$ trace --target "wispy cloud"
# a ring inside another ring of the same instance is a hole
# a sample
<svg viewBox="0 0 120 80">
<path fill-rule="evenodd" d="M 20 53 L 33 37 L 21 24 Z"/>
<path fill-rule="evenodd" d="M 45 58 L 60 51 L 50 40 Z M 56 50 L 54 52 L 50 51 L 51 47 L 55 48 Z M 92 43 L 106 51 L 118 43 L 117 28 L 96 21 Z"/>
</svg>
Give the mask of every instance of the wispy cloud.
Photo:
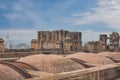
<svg viewBox="0 0 120 80">
<path fill-rule="evenodd" d="M 73 23 L 75 25 L 91 24 L 99 23 L 103 23 L 112 28 L 116 29 L 120 29 L 120 21 L 119 23 L 120 19 L 120 0 L 98 0 L 98 4 L 96 6 L 98 7 L 92 8 L 91 7 L 89 12 L 86 12 L 82 14 L 80 13 L 81 14 L 77 13 L 73 14 L 73 16 L 75 16 L 80 17 L 76 19 Z"/>
<path fill-rule="evenodd" d="M 0 9 L 6 9 L 6 6 L 2 4 L 0 4 Z"/>
<path fill-rule="evenodd" d="M 61 17 L 65 10 L 71 6 L 69 5 L 71 5 L 76 1 L 72 0 L 61 1 L 55 2 L 57 3 L 52 2 L 48 4 L 48 3 L 45 2 L 47 1 L 38 1 L 38 3 L 35 2 L 31 0 L 19 0 L 17 1 L 16 1 L 12 4 L 11 9 L 11 11 L 4 15 L 9 22 L 10 22 L 11 26 L 15 26 L 18 25 L 18 26 L 23 28 L 24 27 L 28 27 L 28 23 L 29 25 L 30 23 L 29 27 L 33 28 L 37 28 L 39 27 L 41 28 L 45 26 L 49 26 L 52 23 L 54 23 L 55 26 L 57 21 L 55 21 L 56 18 Z"/>
<path fill-rule="evenodd" d="M 11 5 L 11 12 L 7 12 L 9 13 L 5 14 L 5 16 L 8 20 L 12 20 L 18 18 L 22 18 L 22 15 L 24 17 L 25 14 L 26 15 L 30 7 L 31 8 L 32 7 L 32 3 L 30 3 L 30 2 L 26 0 L 23 0 L 19 1 L 19 0 L 15 2 Z M 23 15 L 23 14 L 24 14 L 24 15 Z"/>
<path fill-rule="evenodd" d="M 0 37 L 4 38 L 6 40 L 7 35 L 9 32 L 10 40 L 11 40 L 13 44 L 24 43 L 26 43 L 30 45 L 30 41 L 33 39 L 37 39 L 37 30 L 30 30 L 18 29 L 20 30 L 16 29 L 2 29 L 4 30 L 0 30 L 0 34 L 4 34 L 5 35 L 0 35 Z"/>
<path fill-rule="evenodd" d="M 44 24 L 44 22 L 42 22 L 41 18 L 41 14 L 38 12 L 34 11 L 35 7 L 31 1 L 32 0 L 19 0 L 15 2 L 14 2 L 12 6 L 11 7 L 11 11 L 8 13 L 4 15 L 8 21 L 9 21 L 11 26 L 16 26 L 24 28 L 26 27 L 30 27 L 34 28 L 42 26 L 42 24 Z"/>
</svg>

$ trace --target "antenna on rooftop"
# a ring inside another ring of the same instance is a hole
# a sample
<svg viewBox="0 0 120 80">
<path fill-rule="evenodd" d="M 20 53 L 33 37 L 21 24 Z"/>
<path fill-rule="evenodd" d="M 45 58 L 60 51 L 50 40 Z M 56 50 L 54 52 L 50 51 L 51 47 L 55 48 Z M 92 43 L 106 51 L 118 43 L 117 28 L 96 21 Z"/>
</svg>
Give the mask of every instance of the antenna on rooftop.
<svg viewBox="0 0 120 80">
<path fill-rule="evenodd" d="M 11 42 L 10 37 L 8 32 L 7 31 L 6 42 L 5 44 L 7 49 L 11 49 Z"/>
</svg>

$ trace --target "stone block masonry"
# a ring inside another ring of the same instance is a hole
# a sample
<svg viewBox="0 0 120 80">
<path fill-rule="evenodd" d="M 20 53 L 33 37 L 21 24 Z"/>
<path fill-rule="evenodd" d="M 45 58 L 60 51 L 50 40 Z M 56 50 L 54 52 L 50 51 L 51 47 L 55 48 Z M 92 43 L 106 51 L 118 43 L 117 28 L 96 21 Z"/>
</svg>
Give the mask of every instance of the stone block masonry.
<svg viewBox="0 0 120 80">
<path fill-rule="evenodd" d="M 35 49 L 39 49 L 44 50 L 42 49 L 46 50 L 45 49 L 51 50 L 50 49 L 54 50 L 58 50 L 71 51 L 81 51 L 82 49 L 82 33 L 80 32 L 72 32 L 65 30 L 58 30 L 54 31 L 38 31 L 38 36 L 37 41 L 39 42 L 34 42 L 35 40 L 32 42 L 31 41 L 32 46 L 31 47 Z"/>
<path fill-rule="evenodd" d="M 1 37 L 0 40 L 0 51 L 4 51 L 5 50 L 4 45 L 4 41 Z"/>
</svg>

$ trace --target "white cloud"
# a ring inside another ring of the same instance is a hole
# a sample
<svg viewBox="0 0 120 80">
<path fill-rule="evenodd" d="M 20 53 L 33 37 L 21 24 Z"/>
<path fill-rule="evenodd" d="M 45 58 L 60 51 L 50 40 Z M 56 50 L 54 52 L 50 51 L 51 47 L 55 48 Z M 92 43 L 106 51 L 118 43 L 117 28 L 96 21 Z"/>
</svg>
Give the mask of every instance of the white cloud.
<svg viewBox="0 0 120 80">
<path fill-rule="evenodd" d="M 7 17 L 8 21 L 9 20 L 17 19 L 22 17 L 23 16 L 17 13 L 13 13 L 11 14 L 6 14 L 5 17 Z"/>
<path fill-rule="evenodd" d="M 36 9 L 34 12 L 34 10 L 36 7 L 36 5 L 32 5 L 34 4 L 30 1 L 32 0 L 19 0 L 21 1 L 17 1 L 12 4 L 11 8 L 11 12 L 4 14 L 4 16 L 9 22 L 11 26 L 16 26 L 18 22 L 20 25 L 17 26 L 28 27 L 24 25 L 26 25 L 30 23 L 31 25 L 31 27 L 36 28 L 40 27 L 46 24 L 42 21 L 41 16 L 41 15 L 40 11 L 36 11 Z"/>
<path fill-rule="evenodd" d="M 6 9 L 6 6 L 2 4 L 0 4 L 0 9 Z"/>
<path fill-rule="evenodd" d="M 98 4 L 96 5 L 99 5 L 95 8 L 91 8 L 92 11 L 91 12 L 87 12 L 83 14 L 80 14 L 76 13 L 72 16 L 78 16 L 79 18 L 80 19 L 77 18 L 74 22 L 73 24 L 76 25 L 91 24 L 98 23 L 102 23 L 100 22 L 104 23 L 110 27 L 115 29 L 119 29 L 120 31 L 120 21 L 119 23 L 120 19 L 120 0 L 98 0 Z"/>
<path fill-rule="evenodd" d="M 2 29 L 4 30 L 0 30 L 1 37 L 5 39 L 3 40 L 6 40 L 7 34 L 8 33 L 9 33 L 10 38 L 13 44 L 26 43 L 30 45 L 30 41 L 33 39 L 37 39 L 37 30 L 28 30 L 20 29 L 22 30 L 12 29 Z"/>
<path fill-rule="evenodd" d="M 11 19 L 21 18 L 21 17 L 23 18 L 23 17 L 25 17 L 25 15 L 27 14 L 27 12 L 29 12 L 29 9 L 32 7 L 32 3 L 29 1 L 27 0 L 16 1 L 16 2 L 14 2 L 14 4 L 12 4 L 12 6 L 11 6 L 11 12 L 6 14 L 5 17 L 10 20 Z M 22 17 L 22 16 L 24 16 Z M 24 15 L 23 14 L 24 14 Z"/>
</svg>

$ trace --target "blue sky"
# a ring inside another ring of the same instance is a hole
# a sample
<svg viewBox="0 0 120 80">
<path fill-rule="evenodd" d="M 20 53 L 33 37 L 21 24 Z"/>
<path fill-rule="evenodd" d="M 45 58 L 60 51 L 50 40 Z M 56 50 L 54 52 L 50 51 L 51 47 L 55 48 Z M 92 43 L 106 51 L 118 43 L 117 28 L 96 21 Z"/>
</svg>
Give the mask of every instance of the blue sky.
<svg viewBox="0 0 120 80">
<path fill-rule="evenodd" d="M 118 0 L 0 0 L 0 37 L 6 39 L 6 36 L 8 32 L 9 34 L 11 39 L 13 43 L 13 44 L 24 43 L 30 44 L 31 39 L 36 38 L 37 38 L 37 31 L 46 30 L 54 30 L 63 29 L 73 31 L 79 31 L 83 33 L 83 41 L 84 43 L 88 41 L 94 40 L 98 40 L 99 38 L 99 34 L 105 33 L 108 34 L 112 33 L 114 31 L 120 32 L 120 1 Z"/>
</svg>

